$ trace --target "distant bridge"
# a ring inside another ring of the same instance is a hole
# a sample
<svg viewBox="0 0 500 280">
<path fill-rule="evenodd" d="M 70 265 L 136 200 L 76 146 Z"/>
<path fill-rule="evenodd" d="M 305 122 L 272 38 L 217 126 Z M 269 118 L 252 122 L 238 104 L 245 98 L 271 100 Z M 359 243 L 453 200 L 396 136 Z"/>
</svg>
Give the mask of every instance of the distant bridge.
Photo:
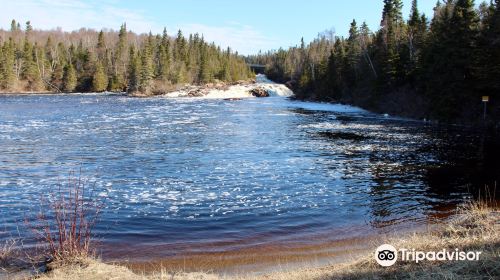
<svg viewBox="0 0 500 280">
<path fill-rule="evenodd" d="M 257 64 L 253 64 L 247 63 L 247 64 L 250 68 L 252 70 L 257 74 L 263 74 L 265 71 L 266 65 Z"/>
</svg>

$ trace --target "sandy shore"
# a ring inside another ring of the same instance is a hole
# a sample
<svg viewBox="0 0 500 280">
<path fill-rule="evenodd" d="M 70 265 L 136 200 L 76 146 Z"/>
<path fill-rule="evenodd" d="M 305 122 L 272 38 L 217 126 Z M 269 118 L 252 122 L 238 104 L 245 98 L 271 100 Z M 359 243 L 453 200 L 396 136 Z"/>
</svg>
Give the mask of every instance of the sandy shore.
<svg viewBox="0 0 500 280">
<path fill-rule="evenodd" d="M 497 208 L 493 208 L 476 204 L 471 204 L 458 209 L 458 214 L 445 221 L 428 228 L 425 232 L 408 233 L 379 240 L 368 251 L 360 253 L 359 256 L 339 263 L 325 264 L 321 267 L 295 268 L 283 266 L 279 269 L 266 273 L 258 273 L 222 274 L 212 273 L 207 269 L 199 269 L 200 272 L 191 273 L 157 264 L 156 270 L 148 272 L 141 272 L 135 268 L 131 269 L 121 265 L 105 263 L 95 259 L 83 259 L 71 264 L 59 265 L 55 263 L 49 264 L 49 272 L 36 276 L 40 280 L 85 279 L 93 280 L 116 279 L 130 280 L 134 279 L 153 280 L 159 279 L 190 280 L 198 279 L 213 280 L 231 279 L 240 280 L 298 280 L 315 279 L 319 280 L 336 279 L 500 279 L 500 212 Z M 479 259 L 474 261 L 462 260 L 451 260 L 435 261 L 425 260 L 418 263 L 411 261 L 397 261 L 393 266 L 383 267 L 376 263 L 374 256 L 374 250 L 382 242 L 393 245 L 397 248 L 413 248 L 419 251 L 459 250 L 481 252 Z"/>
</svg>

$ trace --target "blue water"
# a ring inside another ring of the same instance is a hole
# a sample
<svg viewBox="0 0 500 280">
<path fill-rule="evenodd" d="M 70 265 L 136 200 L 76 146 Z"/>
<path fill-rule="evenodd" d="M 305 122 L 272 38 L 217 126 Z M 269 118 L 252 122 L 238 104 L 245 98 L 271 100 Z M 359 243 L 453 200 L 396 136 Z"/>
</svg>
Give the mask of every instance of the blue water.
<svg viewBox="0 0 500 280">
<path fill-rule="evenodd" d="M 448 188 L 445 192 L 434 189 L 427 170 L 450 163 L 441 151 L 447 149 L 448 133 L 439 133 L 432 125 L 374 114 L 354 107 L 293 101 L 280 97 L 260 99 L 254 98 L 232 101 L 209 99 L 130 98 L 121 95 L 22 95 L 0 96 L 0 238 L 15 236 L 25 217 L 34 213 L 41 198 L 67 179 L 70 172 L 74 171 L 96 189 L 106 206 L 95 231 L 104 246 L 120 244 L 126 257 L 146 258 L 156 246 L 169 246 L 164 255 L 175 254 L 184 247 L 212 243 L 214 250 L 225 250 L 229 246 L 251 246 L 306 238 L 311 235 L 339 232 L 353 236 L 368 232 L 421 224 L 440 211 L 440 206 L 460 201 L 469 194 L 462 188 Z M 104 255 L 113 256 L 103 248 Z"/>
</svg>

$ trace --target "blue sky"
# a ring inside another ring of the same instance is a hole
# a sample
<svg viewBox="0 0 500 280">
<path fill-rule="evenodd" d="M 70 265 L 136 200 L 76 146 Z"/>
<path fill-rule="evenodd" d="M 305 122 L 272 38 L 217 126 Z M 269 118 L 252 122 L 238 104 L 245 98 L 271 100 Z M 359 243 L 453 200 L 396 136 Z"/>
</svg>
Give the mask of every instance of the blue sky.
<svg viewBox="0 0 500 280">
<path fill-rule="evenodd" d="M 69 31 L 85 27 L 97 29 L 105 28 L 118 29 L 121 22 L 126 22 L 131 31 L 159 33 L 165 25 L 170 34 L 174 34 L 180 28 L 186 33 L 202 32 L 206 39 L 222 46 L 230 46 L 244 55 L 297 44 L 302 36 L 307 41 L 312 40 L 319 32 L 333 28 L 337 35 L 343 36 L 347 34 L 350 23 L 354 17 L 359 23 L 365 20 L 373 31 L 379 26 L 383 4 L 381 0 L 311 0 L 307 1 L 263 0 L 244 1 L 228 0 L 162 0 L 123 1 L 115 0 L 88 1 L 78 0 L 0 0 L 0 27 L 5 29 L 10 27 L 10 20 L 14 18 L 23 23 L 30 19 L 35 28 L 48 29 L 60 27 L 64 30 Z M 430 17 L 436 0 L 419 0 L 419 9 Z M 403 0 L 405 18 L 409 13 L 411 0 Z"/>
</svg>

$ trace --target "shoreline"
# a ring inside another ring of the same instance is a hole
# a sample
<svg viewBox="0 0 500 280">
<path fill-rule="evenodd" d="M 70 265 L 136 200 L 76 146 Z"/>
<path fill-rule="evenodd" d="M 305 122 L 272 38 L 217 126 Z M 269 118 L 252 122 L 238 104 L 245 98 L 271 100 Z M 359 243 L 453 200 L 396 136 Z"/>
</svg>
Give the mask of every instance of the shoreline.
<svg viewBox="0 0 500 280">
<path fill-rule="evenodd" d="M 252 91 L 258 89 L 262 89 L 268 93 L 268 96 L 281 96 L 290 97 L 294 94 L 290 89 L 283 84 L 276 83 L 266 78 L 265 75 L 258 74 L 255 79 L 243 80 L 230 83 L 216 80 L 212 83 L 200 84 L 183 84 L 173 85 L 167 89 L 156 90 L 149 94 L 145 94 L 138 92 L 117 92 L 113 91 L 93 92 L 66 92 L 44 91 L 37 92 L 29 91 L 5 92 L 0 92 L 0 96 L 33 95 L 37 95 L 41 96 L 48 95 L 94 95 L 98 96 L 103 95 L 109 96 L 112 95 L 125 96 L 135 98 L 146 98 L 161 97 L 182 98 L 186 97 L 193 98 L 221 98 L 234 99 L 254 97 L 265 97 L 253 95 Z"/>
<path fill-rule="evenodd" d="M 318 267 L 333 263 L 341 263 L 343 259 L 351 259 L 360 256 L 370 250 L 372 244 L 379 243 L 382 239 L 417 232 L 425 232 L 425 229 L 448 218 L 449 214 L 442 217 L 410 224 L 405 224 L 394 228 L 369 228 L 361 225 L 326 231 L 321 233 L 296 236 L 292 238 L 271 241 L 263 240 L 245 240 L 235 241 L 232 245 L 227 241 L 223 241 L 221 245 L 216 242 L 191 245 L 187 244 L 181 245 L 164 245 L 129 247 L 125 245 L 115 244 L 106 249 L 107 253 L 101 255 L 105 262 L 109 262 L 124 266 L 136 273 L 152 273 L 159 267 L 167 267 L 188 272 L 209 271 L 225 275 L 243 273 L 261 274 L 278 270 L 284 266 L 291 268 Z M 128 256 L 125 259 L 119 256 Z"/>
<path fill-rule="evenodd" d="M 139 98 L 158 97 L 204 97 L 211 98 L 218 94 L 236 92 L 236 98 L 252 97 L 253 90 L 261 88 L 276 95 L 289 97 L 293 95 L 293 92 L 283 84 L 276 83 L 266 78 L 265 75 L 258 74 L 255 79 L 243 80 L 230 83 L 216 80 L 212 83 L 200 84 L 184 84 L 172 85 L 166 89 L 157 89 L 148 94 L 137 92 L 115 91 L 109 91 L 95 92 L 91 91 L 85 92 L 68 92 L 46 91 L 11 91 L 13 92 L 0 91 L 0 96 L 25 95 L 106 95 L 116 95 Z M 262 97 L 254 95 L 256 97 Z"/>
<path fill-rule="evenodd" d="M 169 267 L 157 264 L 156 269 L 146 272 L 128 268 L 120 264 L 114 263 L 104 263 L 97 259 L 90 259 L 80 260 L 76 263 L 60 265 L 53 263 L 49 264 L 48 272 L 37 275 L 38 280 L 87 279 L 101 280 L 108 279 L 124 279 L 161 280 L 166 279 L 189 280 L 200 279 L 211 280 L 234 279 L 243 280 L 334 279 L 383 279 L 388 277 L 394 279 L 435 279 L 446 275 L 446 279 L 475 279 L 486 274 L 493 278 L 500 276 L 500 265 L 497 260 L 500 253 L 500 212 L 497 206 L 493 207 L 479 206 L 471 204 L 460 207 L 455 215 L 446 220 L 437 223 L 423 232 L 411 232 L 394 236 L 386 236 L 379 240 L 372 242 L 370 250 L 345 258 L 342 262 L 320 264 L 316 266 L 297 266 L 293 263 L 282 264 L 275 270 L 253 273 L 242 272 L 233 274 L 222 274 L 201 268 L 194 272 Z M 462 261 L 458 260 L 438 261 L 432 261 L 426 260 L 419 263 L 408 261 L 398 260 L 395 265 L 388 267 L 382 267 L 375 262 L 373 252 L 382 242 L 393 245 L 397 248 L 413 248 L 420 251 L 460 250 L 481 252 L 481 258 L 477 261 Z"/>
</svg>

